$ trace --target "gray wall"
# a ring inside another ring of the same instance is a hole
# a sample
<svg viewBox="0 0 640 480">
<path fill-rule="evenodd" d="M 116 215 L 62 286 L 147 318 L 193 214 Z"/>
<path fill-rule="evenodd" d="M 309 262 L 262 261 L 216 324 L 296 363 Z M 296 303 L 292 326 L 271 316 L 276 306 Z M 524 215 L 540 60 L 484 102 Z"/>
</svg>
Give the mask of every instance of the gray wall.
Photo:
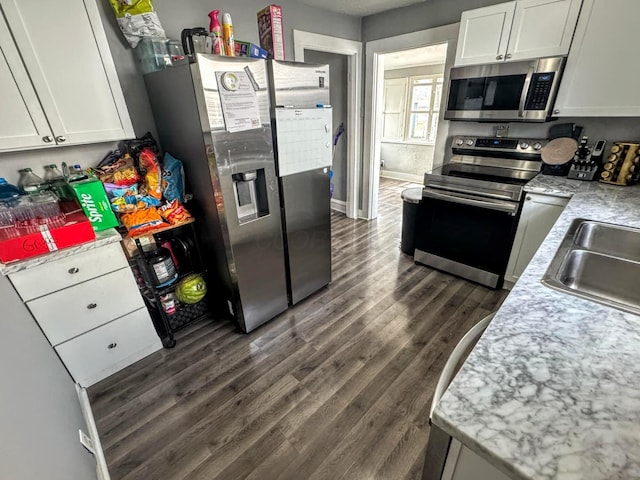
<svg viewBox="0 0 640 480">
<path fill-rule="evenodd" d="M 95 463 L 92 456 L 80 445 L 78 438 L 78 427 L 87 433 L 73 382 L 60 361 L 6 277 L 0 275 L 0 303 L 2 310 L 0 317 L 0 327 L 4 339 L 0 354 L 0 376 L 2 383 L 0 398 L 0 430 L 3 444 L 0 448 L 0 478 L 10 480 L 30 480 L 39 479 L 62 480 L 88 480 L 96 478 Z"/>
<path fill-rule="evenodd" d="M 337 200 L 346 201 L 347 179 L 347 136 L 354 133 L 349 131 L 347 120 L 347 82 L 348 60 L 347 56 L 325 52 L 305 50 L 305 61 L 310 63 L 329 64 L 330 72 L 330 99 L 333 111 L 333 131 L 335 131 L 340 123 L 344 123 L 346 128 L 345 132 L 340 138 L 336 147 L 332 169 L 333 173 L 332 183 L 334 184 L 333 198 Z"/>
<path fill-rule="evenodd" d="M 502 0 L 429 0 L 420 3 L 365 17 L 362 22 L 362 38 L 363 42 L 404 34 L 459 22 L 462 11 L 505 2 Z"/>
<path fill-rule="evenodd" d="M 234 38 L 259 44 L 257 21 L 257 12 L 269 4 L 261 0 L 249 0 L 237 1 L 225 0 L 214 3 L 204 0 L 187 0 L 179 2 L 171 0 L 155 0 L 154 5 L 168 37 L 178 39 L 183 28 L 202 26 L 208 28 L 209 23 L 208 12 L 214 8 L 230 13 L 234 22 Z M 149 130 L 155 133 L 155 127 L 143 80 L 138 70 L 132 50 L 121 35 L 108 0 L 97 0 L 114 60 L 136 132 L 139 136 Z M 286 60 L 294 60 L 293 39 L 293 30 L 295 29 L 355 40 L 360 40 L 361 32 L 361 22 L 359 18 L 338 14 L 302 4 L 292 0 L 283 0 L 278 2 L 283 8 Z"/>
</svg>

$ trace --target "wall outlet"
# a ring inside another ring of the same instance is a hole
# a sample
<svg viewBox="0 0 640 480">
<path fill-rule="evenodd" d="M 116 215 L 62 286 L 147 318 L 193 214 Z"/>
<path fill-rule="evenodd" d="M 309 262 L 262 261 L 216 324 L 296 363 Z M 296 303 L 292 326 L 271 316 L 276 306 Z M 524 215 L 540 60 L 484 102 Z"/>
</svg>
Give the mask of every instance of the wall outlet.
<svg viewBox="0 0 640 480">
<path fill-rule="evenodd" d="M 79 438 L 80 442 L 84 447 L 84 448 L 92 454 L 95 455 L 95 451 L 94 447 L 93 442 L 89 436 L 84 433 L 80 428 L 79 431 Z"/>
</svg>

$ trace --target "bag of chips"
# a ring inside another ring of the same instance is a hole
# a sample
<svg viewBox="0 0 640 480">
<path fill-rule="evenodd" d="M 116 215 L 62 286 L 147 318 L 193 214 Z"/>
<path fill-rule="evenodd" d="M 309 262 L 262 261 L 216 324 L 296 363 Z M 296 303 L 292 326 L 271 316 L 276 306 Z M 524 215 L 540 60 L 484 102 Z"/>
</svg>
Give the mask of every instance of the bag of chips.
<svg viewBox="0 0 640 480">
<path fill-rule="evenodd" d="M 192 219 L 192 217 L 183 205 L 180 204 L 176 199 L 159 208 L 160 213 L 163 218 L 168 221 L 171 225 L 175 225 L 180 224 Z"/>
<path fill-rule="evenodd" d="M 160 200 L 162 197 L 162 193 L 161 172 L 159 163 L 153 150 L 149 148 L 144 148 L 139 155 L 139 164 L 144 176 L 144 183 L 141 192 L 144 196 L 145 194 Z"/>
<path fill-rule="evenodd" d="M 162 174 L 164 191 L 164 198 L 169 202 L 176 200 L 181 203 L 184 203 L 185 186 L 184 177 L 184 172 L 182 162 L 174 157 L 170 153 L 165 153 L 164 158 Z"/>
<path fill-rule="evenodd" d="M 143 209 L 121 215 L 121 220 L 123 224 L 131 234 L 137 235 L 141 233 L 153 230 L 165 226 L 169 226 L 163 220 L 155 207 L 150 207 L 152 208 Z"/>
<path fill-rule="evenodd" d="M 138 183 L 141 179 L 134 165 L 134 160 L 128 153 L 114 161 L 111 157 L 111 161 L 104 163 L 102 161 L 100 165 L 95 171 L 96 176 L 105 184 L 112 184 L 118 187 L 130 187 Z"/>
</svg>

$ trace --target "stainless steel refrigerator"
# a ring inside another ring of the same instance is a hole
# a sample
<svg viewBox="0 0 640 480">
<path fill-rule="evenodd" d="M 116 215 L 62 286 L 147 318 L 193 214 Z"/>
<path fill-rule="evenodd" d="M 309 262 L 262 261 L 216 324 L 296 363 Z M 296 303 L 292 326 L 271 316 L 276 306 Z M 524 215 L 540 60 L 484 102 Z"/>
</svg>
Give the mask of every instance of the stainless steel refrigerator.
<svg viewBox="0 0 640 480">
<path fill-rule="evenodd" d="M 212 299 L 219 302 L 220 309 L 234 317 L 244 332 L 249 332 L 284 311 L 288 305 L 286 265 L 279 188 L 274 158 L 270 111 L 269 82 L 266 61 L 257 59 L 227 58 L 209 55 L 198 55 L 197 63 L 174 67 L 145 75 L 145 80 L 161 144 L 164 150 L 183 161 L 187 181 L 199 211 L 195 212 L 199 226 L 205 259 L 209 269 Z"/>
<path fill-rule="evenodd" d="M 330 173 L 332 159 L 333 135 L 329 90 L 329 66 L 270 60 L 269 67 L 272 124 L 274 131 L 274 143 L 281 204 L 286 257 L 288 294 L 290 303 L 295 304 L 331 282 Z"/>
</svg>

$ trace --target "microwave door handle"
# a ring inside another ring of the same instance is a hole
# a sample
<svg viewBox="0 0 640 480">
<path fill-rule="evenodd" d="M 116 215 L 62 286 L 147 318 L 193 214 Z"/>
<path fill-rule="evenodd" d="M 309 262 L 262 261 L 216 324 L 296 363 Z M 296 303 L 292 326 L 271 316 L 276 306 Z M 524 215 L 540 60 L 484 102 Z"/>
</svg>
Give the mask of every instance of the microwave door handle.
<svg viewBox="0 0 640 480">
<path fill-rule="evenodd" d="M 520 99 L 519 108 L 519 117 L 524 117 L 525 111 L 525 107 L 532 79 L 535 72 L 535 67 L 530 67 L 526 76 L 521 95 Z"/>
<path fill-rule="evenodd" d="M 513 216 L 517 213 L 518 204 L 510 204 L 510 202 L 494 201 L 488 199 L 482 200 L 454 194 L 452 193 L 443 193 L 428 189 L 423 189 L 423 197 L 431 198 L 441 200 L 472 206 L 481 207 L 508 213 Z"/>
</svg>

